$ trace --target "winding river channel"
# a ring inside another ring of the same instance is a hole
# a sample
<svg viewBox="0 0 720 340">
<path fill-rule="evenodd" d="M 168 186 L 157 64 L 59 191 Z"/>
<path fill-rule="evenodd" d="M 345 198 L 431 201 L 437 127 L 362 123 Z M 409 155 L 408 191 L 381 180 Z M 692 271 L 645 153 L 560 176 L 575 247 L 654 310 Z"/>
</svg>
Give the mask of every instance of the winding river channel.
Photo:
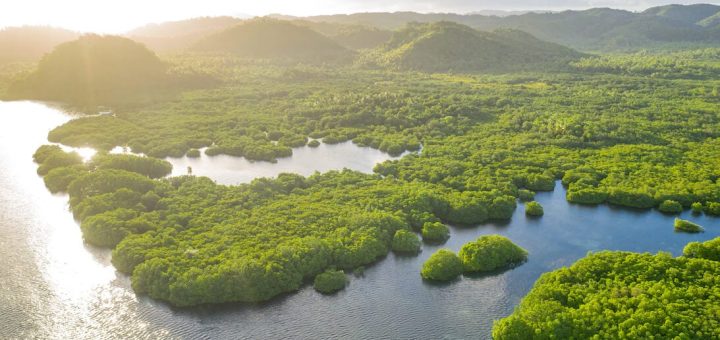
<svg viewBox="0 0 720 340">
<path fill-rule="evenodd" d="M 77 339 L 279 339 L 283 338 L 434 339 L 489 338 L 493 321 L 508 315 L 542 273 L 570 264 L 590 251 L 606 249 L 645 252 L 667 251 L 679 256 L 684 245 L 691 241 L 711 239 L 720 235 L 720 219 L 685 214 L 681 215 L 704 226 L 708 232 L 693 235 L 674 233 L 672 226 L 674 217 L 651 211 L 638 211 L 607 206 L 585 207 L 566 203 L 564 189 L 559 183 L 554 192 L 538 194 L 536 198 L 545 208 L 545 216 L 538 219 L 525 218 L 523 206 L 519 206 L 512 220 L 505 224 L 486 224 L 470 228 L 451 228 L 451 237 L 445 245 L 426 245 L 418 257 L 399 257 L 392 254 L 366 270 L 364 277 L 352 278 L 348 288 L 335 296 L 320 295 L 308 286 L 295 293 L 258 305 L 236 304 L 177 309 L 133 293 L 128 277 L 115 271 L 110 262 L 110 251 L 83 244 L 79 227 L 68 210 L 66 196 L 49 194 L 45 188 L 31 157 L 36 148 L 45 143 L 48 131 L 72 118 L 57 108 L 33 102 L 0 102 L 0 276 L 0 338 Z M 346 168 L 369 172 L 375 164 L 392 157 L 379 151 L 344 143 L 337 145 L 295 149 L 293 156 L 273 164 L 228 157 L 208 157 L 172 160 L 176 174 L 184 174 L 191 165 L 194 174 L 207 176 L 226 184 L 243 183 L 260 176 L 274 176 L 281 172 L 295 172 L 305 175 L 318 171 Z M 491 276 L 462 278 L 450 284 L 434 285 L 421 281 L 419 274 L 420 266 L 437 248 L 446 247 L 456 251 L 465 243 L 490 232 L 505 235 L 529 251 L 529 261 L 518 268 Z"/>
</svg>

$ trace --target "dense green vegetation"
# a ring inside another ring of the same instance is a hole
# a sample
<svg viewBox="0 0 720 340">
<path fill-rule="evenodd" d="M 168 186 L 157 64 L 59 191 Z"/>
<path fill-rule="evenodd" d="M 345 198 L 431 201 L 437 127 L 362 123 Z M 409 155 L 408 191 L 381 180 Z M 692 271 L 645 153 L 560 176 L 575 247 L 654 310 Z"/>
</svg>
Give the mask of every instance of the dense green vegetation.
<svg viewBox="0 0 720 340">
<path fill-rule="evenodd" d="M 714 254 L 700 249 L 703 245 L 692 243 L 686 249 L 686 254 L 692 254 L 699 258 L 682 257 L 674 258 L 669 254 L 661 253 L 656 255 L 605 251 L 591 254 L 569 267 L 559 269 L 542 275 L 530 292 L 510 316 L 494 323 L 493 339 L 545 339 L 553 337 L 561 339 L 617 339 L 621 338 L 708 339 L 716 337 L 720 324 L 718 317 L 720 302 L 720 262 L 714 261 Z M 716 248 L 717 240 L 707 247 Z"/>
<path fill-rule="evenodd" d="M 439 281 L 449 281 L 458 277 L 463 271 L 463 264 L 455 253 L 447 249 L 440 249 L 429 257 L 423 265 L 421 272 L 421 276 L 426 280 Z"/>
<path fill-rule="evenodd" d="M 525 189 L 519 189 L 518 192 L 518 197 L 521 201 L 525 202 L 529 202 L 534 200 L 535 194 L 533 191 Z"/>
<path fill-rule="evenodd" d="M 315 290 L 321 293 L 326 294 L 331 294 L 343 289 L 344 289 L 347 283 L 347 279 L 345 273 L 341 270 L 328 270 L 320 274 L 315 277 L 313 286 Z"/>
<path fill-rule="evenodd" d="M 527 258 L 528 252 L 515 244 L 506 237 L 498 235 L 486 235 L 480 237 L 475 241 L 467 243 L 460 249 L 458 255 L 463 265 L 464 271 L 469 273 L 476 272 L 486 272 L 501 269 L 505 269 L 517 264 L 524 262 Z"/>
<path fill-rule="evenodd" d="M 697 233 L 702 232 L 705 230 L 701 226 L 693 222 L 676 218 L 674 222 L 674 227 L 675 231 L 685 232 L 692 233 Z"/>
<path fill-rule="evenodd" d="M 328 270 L 355 270 L 379 260 L 390 251 L 418 251 L 417 231 L 427 240 L 448 238 L 447 224 L 471 226 L 493 220 L 508 220 L 514 213 L 518 200 L 531 201 L 535 192 L 553 190 L 559 180 L 568 187 L 567 201 L 583 204 L 604 204 L 677 211 L 691 206 L 709 215 L 720 215 L 720 106 L 717 51 L 712 49 L 670 54 L 640 54 L 588 57 L 558 68 L 563 72 L 518 72 L 510 74 L 476 74 L 492 66 L 473 64 L 475 58 L 489 62 L 498 61 L 495 71 L 503 70 L 502 62 L 551 64 L 577 52 L 551 45 L 514 30 L 483 33 L 455 24 L 410 25 L 377 50 L 362 52 L 357 65 L 302 63 L 280 59 L 322 51 L 288 43 L 244 55 L 241 50 L 266 39 L 263 26 L 276 34 L 292 30 L 303 38 L 347 50 L 310 30 L 268 19 L 251 21 L 206 38 L 238 55 L 209 53 L 174 55 L 162 61 L 138 44 L 114 38 L 88 36 L 55 51 L 72 50 L 67 62 L 73 66 L 83 39 L 109 39 L 153 67 L 151 71 L 125 84 L 177 74 L 205 74 L 219 82 L 137 105 L 112 107 L 114 115 L 80 117 L 50 132 L 50 142 L 98 148 L 99 156 L 87 163 L 53 145 L 40 148 L 34 157 L 49 190 L 69 193 L 70 205 L 88 243 L 113 248 L 113 265 L 131 276 L 134 290 L 181 307 L 209 303 L 262 301 L 296 290 Z M 341 170 L 307 177 L 287 174 L 238 186 L 223 186 L 195 176 L 164 178 L 171 170 L 168 163 L 151 157 L 197 157 L 204 147 L 208 156 L 224 154 L 271 162 L 312 140 L 314 146 L 349 141 L 397 155 L 413 150 L 407 157 L 377 165 L 373 175 Z M 459 257 L 446 250 L 433 255 L 421 270 L 423 278 L 448 281 L 463 272 L 492 270 L 523 261 L 527 254 L 509 241 L 483 239 L 463 247 Z M 397 56 L 444 67 L 424 71 L 454 71 L 450 74 L 417 73 L 389 64 L 370 69 L 364 62 Z M 462 46 L 463 58 L 449 60 L 440 41 Z M 149 157 L 106 154 L 117 145 Z M 36 74 L 43 74 L 54 53 L 41 62 Z M 107 79 L 125 79 L 108 70 Z M 82 87 L 65 86 L 68 91 L 79 91 Z"/>
<path fill-rule="evenodd" d="M 430 242 L 443 242 L 450 237 L 450 232 L 448 227 L 442 223 L 438 222 L 425 222 L 422 227 L 422 234 L 423 240 Z"/>
<path fill-rule="evenodd" d="M 532 201 L 525 204 L 525 211 L 526 215 L 531 216 L 541 216 L 544 214 L 544 210 L 541 204 L 537 202 Z"/>
<path fill-rule="evenodd" d="M 348 171 L 319 174 L 307 178 L 284 173 L 276 179 L 258 179 L 249 184 L 232 187 L 217 185 L 208 179 L 187 176 L 153 181 L 158 169 L 167 170 L 162 161 L 134 156 L 100 154 L 86 164 L 73 163 L 52 170 L 45 178 L 50 189 L 69 193 L 71 210 L 80 222 L 85 240 L 92 244 L 114 248 L 112 262 L 119 270 L 132 275 L 133 288 L 138 292 L 182 306 L 231 301 L 263 301 L 282 293 L 296 290 L 305 282 L 330 267 L 348 270 L 369 264 L 385 256 L 394 245 L 409 243 L 419 245 L 418 237 L 410 232 L 473 207 L 481 207 L 488 216 L 502 215 L 507 206 L 493 203 L 492 196 L 469 201 L 458 191 L 442 186 L 418 182 L 409 182 Z M 35 155 L 40 167 L 45 166 L 55 153 L 66 154 L 56 146 L 42 146 Z"/>
<path fill-rule="evenodd" d="M 396 231 L 392 241 L 392 250 L 397 253 L 416 254 L 421 250 L 421 244 L 420 240 L 418 236 L 412 232 L 407 230 L 403 229 Z"/>
<path fill-rule="evenodd" d="M 447 281 L 452 280 L 463 273 L 487 272 L 500 269 L 504 269 L 522 262 L 526 260 L 528 252 L 513 243 L 505 237 L 498 235 L 487 235 L 479 237 L 476 241 L 465 244 L 457 255 L 448 249 L 441 249 L 430 256 L 423 265 L 421 275 L 424 279 L 436 281 Z"/>
<path fill-rule="evenodd" d="M 658 206 L 658 210 L 662 212 L 671 214 L 675 214 L 679 213 L 683 211 L 683 206 L 679 202 L 671 200 L 665 200 Z"/>
<path fill-rule="evenodd" d="M 92 160 L 90 166 L 99 169 L 114 169 L 125 170 L 130 172 L 134 172 L 153 178 L 161 178 L 170 174 L 172 170 L 172 165 L 166 161 L 149 157 L 140 157 L 132 155 L 118 154 L 97 154 Z"/>
<path fill-rule="evenodd" d="M 33 159 L 39 166 L 37 172 L 44 177 L 45 184 L 52 193 L 67 191 L 71 183 L 91 171 L 110 170 L 121 170 L 145 176 L 151 178 L 160 178 L 169 175 L 173 166 L 168 162 L 154 158 L 115 154 L 97 154 L 87 163 L 75 152 L 67 153 L 56 145 L 43 145 L 33 154 Z M 114 202 L 107 202 L 108 206 Z"/>
<path fill-rule="evenodd" d="M 683 254 L 685 257 L 694 258 L 705 259 L 715 261 L 720 261 L 720 238 L 716 238 L 705 242 L 691 242 L 685 246 L 683 250 Z"/>
</svg>

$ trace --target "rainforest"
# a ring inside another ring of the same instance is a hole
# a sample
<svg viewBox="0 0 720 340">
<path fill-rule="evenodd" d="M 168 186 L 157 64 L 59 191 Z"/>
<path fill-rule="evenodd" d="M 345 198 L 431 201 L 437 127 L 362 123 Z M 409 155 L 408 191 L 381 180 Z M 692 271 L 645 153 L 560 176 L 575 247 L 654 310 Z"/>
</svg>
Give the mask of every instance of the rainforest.
<svg viewBox="0 0 720 340">
<path fill-rule="evenodd" d="M 441 290 L 473 280 L 490 280 L 532 264 L 539 244 L 520 236 L 507 237 L 502 228 L 520 219 L 530 224 L 558 223 L 557 206 L 655 216 L 667 223 L 646 225 L 649 230 L 668 231 L 685 249 L 678 255 L 658 244 L 653 254 L 619 246 L 592 247 L 585 257 L 550 264 L 523 298 L 517 297 L 508 313 L 494 316 L 492 329 L 481 336 L 499 339 L 592 338 L 717 338 L 720 310 L 718 224 L 720 213 L 720 47 L 716 37 L 719 7 L 676 6 L 623 16 L 597 9 L 593 15 L 621 25 L 623 38 L 569 37 L 538 23 L 547 15 L 572 28 L 568 13 L 525 14 L 526 21 L 517 25 L 515 16 L 494 19 L 415 16 L 410 23 L 398 14 L 382 21 L 378 13 L 354 23 L 354 16 L 301 18 L 274 16 L 250 19 L 206 18 L 142 27 L 125 36 L 74 33 L 64 30 L 19 28 L 0 31 L 0 43 L 9 51 L 24 50 L 13 36 L 20 30 L 42 42 L 43 53 L 8 54 L 0 65 L 1 100 L 53 102 L 74 116 L 49 129 L 45 140 L 26 156 L 48 192 L 64 199 L 87 247 L 106 249 L 114 270 L 128 279 L 133 293 L 186 311 L 219 306 L 264 306 L 312 288 L 324 299 L 339 299 L 364 281 L 364 272 L 389 261 L 425 261 L 407 278 Z M 295 157 L 296 151 L 345 144 L 382 151 L 391 159 L 375 164 L 371 173 L 341 168 L 305 176 L 292 172 L 256 177 L 251 182 L 226 185 L 192 171 L 177 176 L 177 160 L 245 159 L 251 164 L 271 164 Z M 662 38 L 640 29 L 648 22 L 666 34 Z M 542 199 L 562 191 L 562 200 L 549 202 Z M 476 232 L 489 225 L 498 226 L 497 233 Z M 570 221 L 592 227 L 593 219 Z M 579 10 L 577 21 L 590 14 Z M 561 233 L 577 233 L 571 226 Z"/>
</svg>

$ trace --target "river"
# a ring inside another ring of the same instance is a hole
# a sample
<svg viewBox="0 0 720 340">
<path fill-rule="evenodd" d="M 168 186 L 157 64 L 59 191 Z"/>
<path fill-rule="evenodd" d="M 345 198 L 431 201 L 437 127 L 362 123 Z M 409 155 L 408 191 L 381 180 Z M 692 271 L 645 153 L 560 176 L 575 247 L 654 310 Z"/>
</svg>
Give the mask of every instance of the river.
<svg viewBox="0 0 720 340">
<path fill-rule="evenodd" d="M 542 273 L 570 264 L 590 251 L 606 249 L 645 252 L 667 251 L 679 256 L 684 245 L 691 241 L 711 239 L 720 235 L 720 220 L 685 212 L 682 216 L 704 226 L 708 232 L 701 234 L 675 234 L 672 225 L 674 217 L 651 211 L 639 211 L 608 206 L 588 207 L 568 204 L 564 199 L 565 189 L 558 184 L 555 191 L 538 194 L 536 198 L 545 208 L 545 216 L 538 219 L 526 218 L 521 204 L 511 221 L 504 224 L 490 223 L 471 228 L 451 228 L 451 237 L 445 245 L 425 245 L 418 257 L 400 257 L 392 254 L 366 270 L 363 278 L 352 277 L 348 288 L 333 296 L 320 295 L 309 287 L 266 303 L 253 305 L 234 304 L 177 309 L 132 292 L 128 277 L 116 272 L 110 263 L 110 252 L 84 244 L 77 224 L 68 210 L 66 195 L 51 195 L 45 188 L 31 157 L 35 149 L 46 142 L 47 131 L 71 118 L 53 107 L 31 102 L 0 102 L 0 257 L 4 263 L 0 268 L 0 334 L 3 338 L 76 339 L 272 339 L 289 338 L 312 339 L 339 338 L 372 339 L 440 339 L 489 338 L 493 321 L 509 314 Z M 342 145 L 297 149 L 292 158 L 281 159 L 277 164 L 246 162 L 240 159 L 205 157 L 197 160 L 173 159 L 176 168 L 191 165 L 195 173 L 209 176 L 223 183 L 246 182 L 258 174 L 273 176 L 282 171 L 306 174 L 345 167 L 368 172 L 376 162 L 391 158 L 380 152 L 346 143 Z M 482 234 L 504 234 L 530 252 L 528 262 L 512 270 L 486 277 L 464 277 L 450 284 L 435 285 L 422 281 L 419 276 L 420 265 L 436 250 L 443 247 L 457 251 L 465 243 Z"/>
</svg>

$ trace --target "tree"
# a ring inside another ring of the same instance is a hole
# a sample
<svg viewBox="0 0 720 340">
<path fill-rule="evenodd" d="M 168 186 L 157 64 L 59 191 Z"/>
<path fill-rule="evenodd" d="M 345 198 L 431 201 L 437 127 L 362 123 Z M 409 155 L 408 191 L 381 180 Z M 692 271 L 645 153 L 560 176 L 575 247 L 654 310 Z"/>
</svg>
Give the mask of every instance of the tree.
<svg viewBox="0 0 720 340">
<path fill-rule="evenodd" d="M 402 229 L 395 232 L 392 243 L 392 250 L 399 253 L 403 253 L 416 254 L 420 251 L 421 247 L 421 243 L 419 237 L 415 234 L 407 230 Z"/>
<path fill-rule="evenodd" d="M 436 242 L 441 242 L 447 240 L 450 236 L 449 234 L 450 232 L 448 227 L 440 222 L 426 222 L 422 228 L 422 232 L 423 240 L 427 241 Z"/>
<path fill-rule="evenodd" d="M 544 213 L 543 207 L 540 203 L 533 201 L 534 202 L 529 202 L 525 204 L 525 211 L 526 215 L 531 216 L 542 216 Z"/>
<path fill-rule="evenodd" d="M 683 255 L 687 257 L 705 259 L 715 261 L 720 261 L 720 238 L 716 238 L 705 242 L 692 242 L 686 245 L 683 250 Z"/>
<path fill-rule="evenodd" d="M 519 191 L 518 189 L 518 197 L 521 201 L 526 202 L 532 201 L 534 199 L 535 193 L 535 192 L 528 190 L 524 189 L 520 189 Z"/>
<path fill-rule="evenodd" d="M 345 273 L 340 270 L 328 270 L 316 276 L 314 280 L 314 289 L 319 292 L 325 294 L 331 294 L 343 289 L 344 289 L 347 283 L 347 279 Z"/>
<path fill-rule="evenodd" d="M 506 237 L 498 235 L 486 235 L 478 238 L 476 241 L 465 244 L 461 249 L 458 255 L 462 263 L 465 272 L 483 272 L 506 268 L 526 260 L 528 254 L 526 250 L 516 245 Z"/>
<path fill-rule="evenodd" d="M 683 207 L 679 202 L 671 200 L 665 200 L 659 205 L 658 210 L 664 213 L 675 214 L 682 212 L 683 208 Z"/>
<path fill-rule="evenodd" d="M 701 202 L 695 202 L 693 203 L 692 203 L 691 207 L 693 214 L 702 214 L 704 208 Z"/>
<path fill-rule="evenodd" d="M 453 280 L 463 272 L 463 267 L 462 263 L 455 253 L 447 249 L 441 249 L 430 256 L 430 257 L 424 264 L 422 268 L 421 275 L 424 279 L 438 281 L 446 281 Z"/>
</svg>

